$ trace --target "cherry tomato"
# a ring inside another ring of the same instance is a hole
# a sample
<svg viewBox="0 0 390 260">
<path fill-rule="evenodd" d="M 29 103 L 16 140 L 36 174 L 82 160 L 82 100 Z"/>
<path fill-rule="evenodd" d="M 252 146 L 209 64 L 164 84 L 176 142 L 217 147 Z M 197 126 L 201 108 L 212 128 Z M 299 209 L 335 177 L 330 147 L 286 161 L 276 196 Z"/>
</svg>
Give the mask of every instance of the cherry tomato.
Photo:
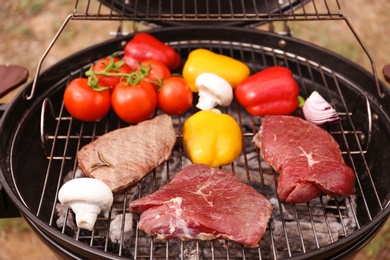
<svg viewBox="0 0 390 260">
<path fill-rule="evenodd" d="M 173 115 L 179 115 L 185 112 L 192 106 L 193 98 L 193 94 L 191 89 L 183 78 L 174 76 L 167 79 L 159 90 L 157 94 L 157 104 L 158 108 L 168 114 Z"/>
<path fill-rule="evenodd" d="M 172 76 L 169 69 L 165 64 L 160 61 L 150 59 L 146 59 L 148 60 L 145 60 L 140 63 L 143 68 L 148 68 L 146 67 L 150 66 L 150 69 L 148 75 L 143 76 L 143 80 L 148 82 L 152 84 L 155 88 L 156 90 L 160 87 L 164 80 Z M 136 68 L 140 69 L 140 65 Z"/>
<path fill-rule="evenodd" d="M 69 83 L 65 90 L 63 99 L 65 107 L 73 117 L 79 120 L 83 121 L 87 121 L 91 122 L 100 120 L 103 117 L 108 113 L 110 109 L 111 103 L 110 91 L 106 88 L 102 88 L 98 91 L 88 85 L 88 78 L 76 78 Z"/>
<path fill-rule="evenodd" d="M 118 58 L 110 57 L 106 57 L 108 58 L 103 58 L 99 60 L 94 64 L 92 69 L 95 73 L 102 72 L 107 69 L 108 66 L 110 70 L 106 72 L 111 73 L 117 73 L 128 74 L 132 72 L 132 70 L 125 62 L 125 61 Z M 123 76 L 97 75 L 97 77 L 99 81 L 102 85 L 107 86 L 113 89 L 120 81 L 122 77 Z"/>
<path fill-rule="evenodd" d="M 128 85 L 124 83 L 120 83 L 115 87 L 111 97 L 112 102 L 112 106 L 116 114 L 124 121 L 130 123 L 137 123 L 147 119 L 152 115 L 156 107 L 157 101 L 157 96 L 156 92 L 154 88 L 151 84 L 147 82 L 142 81 L 137 84 L 133 85 Z"/>
</svg>

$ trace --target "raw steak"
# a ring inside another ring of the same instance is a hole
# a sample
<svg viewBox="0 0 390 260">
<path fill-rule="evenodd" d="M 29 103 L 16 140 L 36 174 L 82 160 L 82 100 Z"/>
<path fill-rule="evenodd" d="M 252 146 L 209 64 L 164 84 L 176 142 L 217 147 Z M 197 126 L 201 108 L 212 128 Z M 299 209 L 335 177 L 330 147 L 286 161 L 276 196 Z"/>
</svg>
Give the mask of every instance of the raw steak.
<svg viewBox="0 0 390 260">
<path fill-rule="evenodd" d="M 139 228 L 160 239 L 166 239 L 177 238 L 183 240 L 190 240 L 194 239 L 207 240 L 218 238 L 228 239 L 252 247 L 257 246 L 259 241 L 263 236 L 272 213 L 272 206 L 268 199 L 259 193 L 252 187 L 241 182 L 233 173 L 201 164 L 193 164 L 185 168 L 175 176 L 173 180 L 155 193 L 130 203 L 130 210 L 140 214 Z"/>
<path fill-rule="evenodd" d="M 176 136 L 171 117 L 167 115 L 160 115 L 151 120 L 141 122 L 136 125 L 118 129 L 101 136 L 94 141 L 83 147 L 77 154 L 78 158 L 79 167 L 85 175 L 102 180 L 115 192 L 123 189 L 137 182 L 141 179 L 156 167 L 169 158 L 176 140 Z"/>
<path fill-rule="evenodd" d="M 354 187 L 355 175 L 351 168 L 345 164 L 338 144 L 328 132 L 321 128 L 309 122 L 297 117 L 291 116 L 265 116 L 262 120 L 262 125 L 259 133 L 254 136 L 253 140 L 260 149 L 263 157 L 268 164 L 280 173 L 277 190 L 280 200 L 286 202 L 293 203 L 306 202 L 323 194 L 324 193 L 332 197 L 348 196 L 354 192 Z"/>
</svg>

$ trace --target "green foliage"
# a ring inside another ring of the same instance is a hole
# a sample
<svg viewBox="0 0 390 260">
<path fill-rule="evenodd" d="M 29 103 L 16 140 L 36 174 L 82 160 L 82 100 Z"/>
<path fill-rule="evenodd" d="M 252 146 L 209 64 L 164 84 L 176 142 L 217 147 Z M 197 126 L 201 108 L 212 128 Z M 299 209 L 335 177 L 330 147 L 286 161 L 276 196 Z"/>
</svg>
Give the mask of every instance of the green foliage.
<svg viewBox="0 0 390 260">
<path fill-rule="evenodd" d="M 23 11 L 24 10 L 33 15 L 36 15 L 40 13 L 45 9 L 45 4 L 46 6 L 48 2 L 44 0 L 36 0 L 30 1 L 32 0 L 21 0 L 20 7 Z"/>
<path fill-rule="evenodd" d="M 3 219 L 0 219 L 0 231 L 4 231 L 23 232 L 28 231 L 30 230 L 30 226 L 25 222 L 23 218 L 7 218 Z"/>
<path fill-rule="evenodd" d="M 365 259 L 381 259 L 380 257 L 386 249 L 390 248 L 390 221 L 387 221 L 385 224 L 372 240 L 369 243 L 362 251 L 361 253 L 366 257 L 368 257 Z"/>
</svg>

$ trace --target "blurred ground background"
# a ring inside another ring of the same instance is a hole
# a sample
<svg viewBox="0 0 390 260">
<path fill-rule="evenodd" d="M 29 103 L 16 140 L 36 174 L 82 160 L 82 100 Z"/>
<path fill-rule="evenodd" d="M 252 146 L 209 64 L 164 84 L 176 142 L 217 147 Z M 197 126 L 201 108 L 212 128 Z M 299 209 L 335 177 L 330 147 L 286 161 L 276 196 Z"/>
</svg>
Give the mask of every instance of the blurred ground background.
<svg viewBox="0 0 390 260">
<path fill-rule="evenodd" d="M 68 14 L 73 11 L 74 1 L 68 0 L 47 1 L 43 0 L 1 0 L 0 5 L 0 64 L 16 64 L 25 66 L 30 72 L 30 81 L 33 77 L 39 60 L 50 42 Z M 367 1 L 363 0 L 339 0 L 342 9 L 374 58 L 379 76 L 383 81 L 382 70 L 383 66 L 390 63 L 390 17 L 387 12 L 390 8 L 390 1 L 386 0 Z M 332 50 L 371 70 L 370 63 L 348 28 L 344 22 L 324 21 L 320 22 L 299 22 L 290 24 L 294 37 L 309 41 Z M 46 246 L 42 243 L 21 218 L 13 218 L 11 219 L 0 219 L 0 259 L 24 259 L 27 255 L 29 259 L 55 259 L 55 257 Z M 43 70 L 65 57 L 77 51 L 110 38 L 109 32 L 117 31 L 118 22 L 101 22 L 71 21 L 62 34 L 43 64 Z M 390 221 L 388 221 L 377 236 L 357 255 L 354 259 L 390 259 Z M 6 103 L 11 101 L 13 97 L 20 89 L 20 87 L 5 97 L 0 99 L 0 103 Z M 123 25 L 130 30 L 135 26 L 132 22 L 127 22 Z"/>
</svg>

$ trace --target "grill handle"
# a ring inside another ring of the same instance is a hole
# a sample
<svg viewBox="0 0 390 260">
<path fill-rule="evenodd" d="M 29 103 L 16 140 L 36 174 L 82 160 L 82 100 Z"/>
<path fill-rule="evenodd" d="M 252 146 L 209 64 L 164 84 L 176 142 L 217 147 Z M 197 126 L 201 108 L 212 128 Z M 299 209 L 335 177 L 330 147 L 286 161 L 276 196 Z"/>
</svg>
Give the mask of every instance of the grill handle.
<svg viewBox="0 0 390 260">
<path fill-rule="evenodd" d="M 18 87 L 27 81 L 29 74 L 28 70 L 24 67 L 17 65 L 0 65 L 0 77 L 2 81 L 0 87 L 0 98 L 4 96 L 8 93 L 14 89 Z"/>
<path fill-rule="evenodd" d="M 27 81 L 29 74 L 28 70 L 24 67 L 17 65 L 0 65 L 0 78 L 2 81 L 0 85 L 0 98 L 4 96 L 10 92 L 23 84 Z M 0 218 L 7 218 L 20 217 L 19 211 L 16 207 L 12 202 L 5 191 L 5 190 L 0 182 Z M 0 119 L 8 108 L 9 104 L 0 104 Z"/>
<path fill-rule="evenodd" d="M 389 83 L 390 83 L 390 64 L 388 64 L 384 66 L 382 72 L 386 81 Z"/>
</svg>

